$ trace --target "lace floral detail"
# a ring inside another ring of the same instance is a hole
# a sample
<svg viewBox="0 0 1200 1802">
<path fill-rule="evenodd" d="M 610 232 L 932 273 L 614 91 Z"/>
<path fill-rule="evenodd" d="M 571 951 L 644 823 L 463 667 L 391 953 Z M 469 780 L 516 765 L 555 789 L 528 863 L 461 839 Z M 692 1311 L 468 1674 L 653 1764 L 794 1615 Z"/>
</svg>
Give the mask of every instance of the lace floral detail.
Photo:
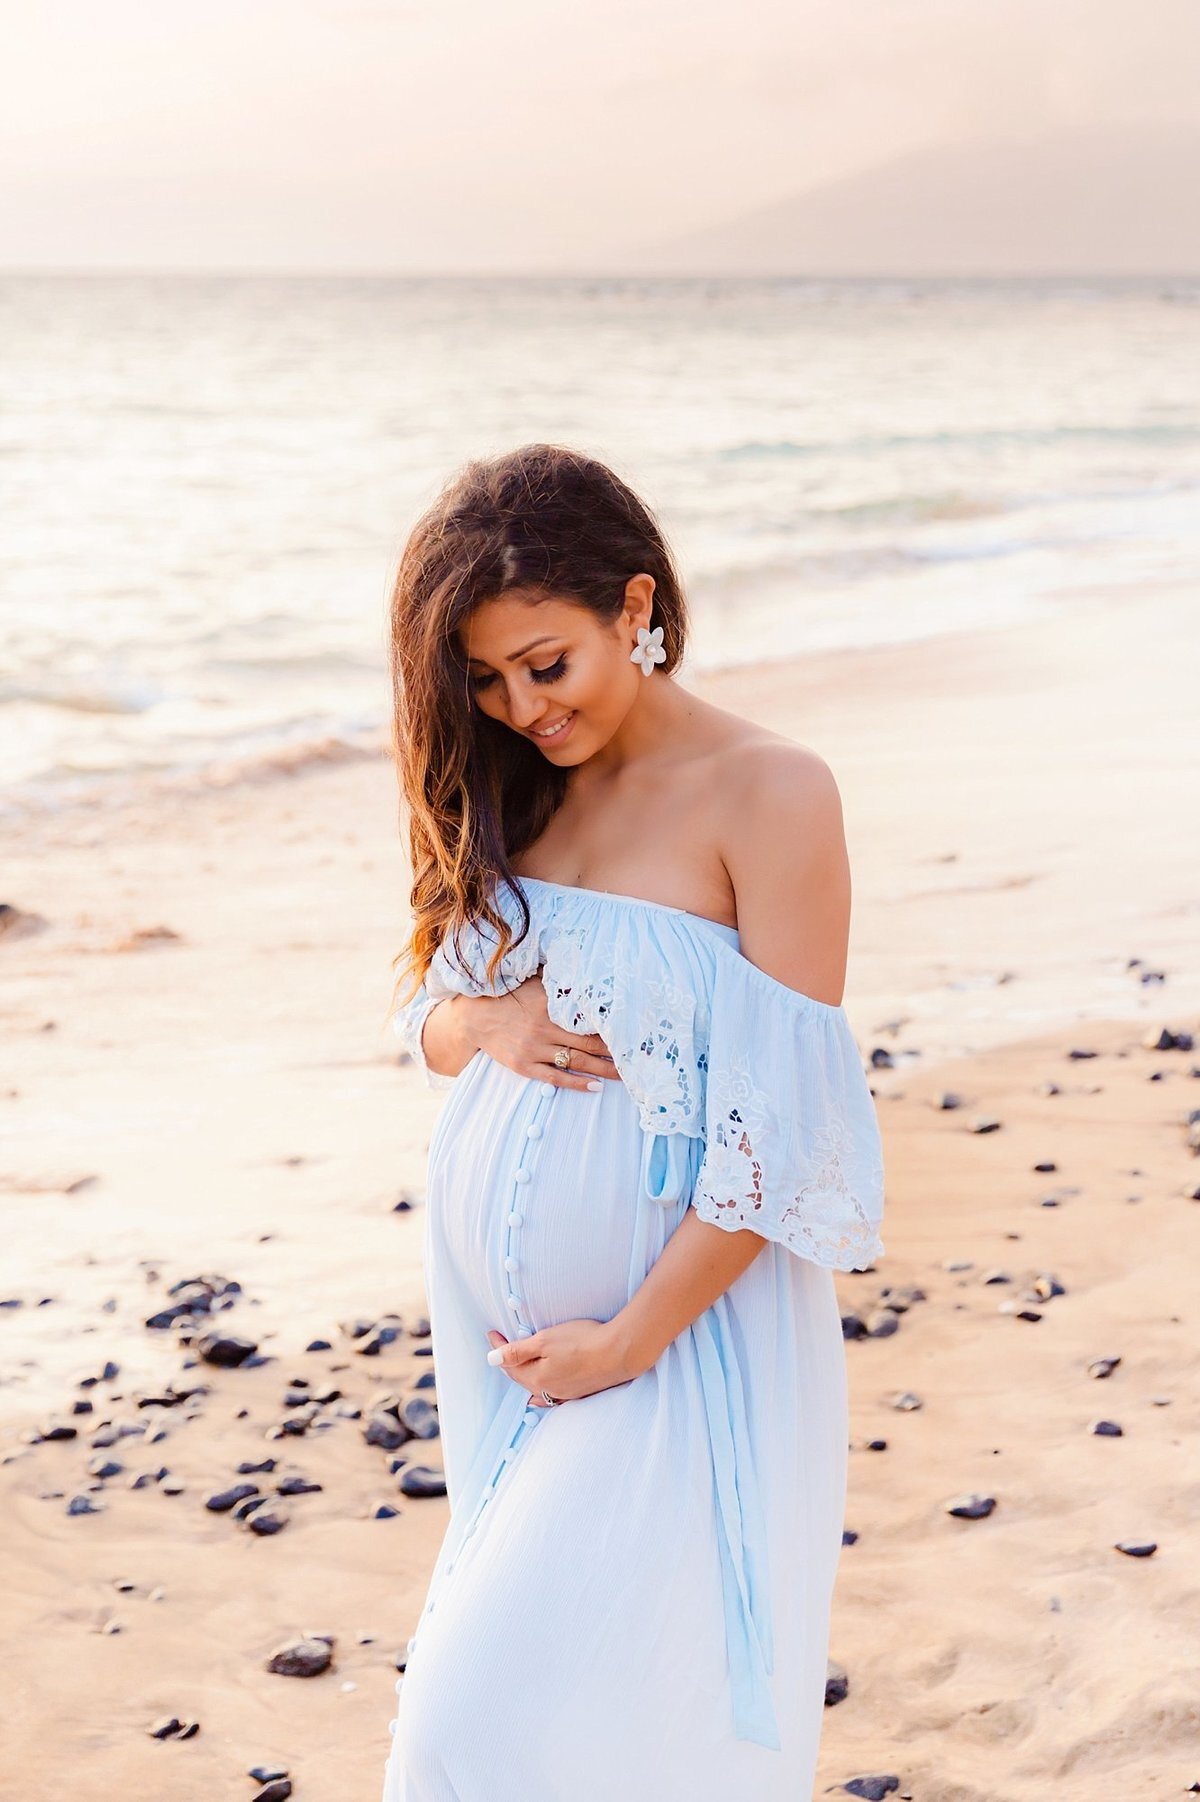
<svg viewBox="0 0 1200 1802">
<path fill-rule="evenodd" d="M 423 1066 L 420 1037 L 428 1007 L 447 994 L 502 993 L 540 970 L 550 1019 L 567 1032 L 602 1036 L 648 1133 L 698 1138 L 705 1143 L 690 1201 L 701 1217 L 730 1232 L 748 1227 L 822 1266 L 862 1270 L 885 1250 L 878 1233 L 883 1210 L 884 1171 L 877 1119 L 862 1061 L 844 1011 L 790 989 L 750 963 L 730 941 L 681 910 L 592 891 L 540 884 L 527 891 L 532 921 L 524 940 L 504 956 L 493 984 L 486 980 L 487 959 L 495 944 L 490 933 L 469 927 L 460 937 L 461 959 L 445 943 L 436 953 L 421 992 L 396 1030 Z M 439 1076 L 424 1066 L 432 1086 L 448 1086 L 458 1079 Z M 504 909 L 513 899 L 502 890 L 497 904 Z"/>
<path fill-rule="evenodd" d="M 609 956 L 598 955 L 594 924 L 558 922 L 544 944 L 543 982 L 550 1018 L 564 1029 L 578 1034 L 597 1033 L 604 1039 L 618 1071 L 637 1103 L 640 1123 L 645 1131 L 700 1135 L 702 1095 L 695 1048 L 698 999 L 667 970 L 653 977 L 647 974 L 644 941 L 639 955 L 637 942 L 630 949 L 618 936 L 609 947 Z"/>
<path fill-rule="evenodd" d="M 823 1266 L 842 1269 L 865 1269 L 883 1250 L 875 1225 L 847 1176 L 853 1169 L 858 1187 L 869 1196 L 881 1195 L 884 1175 L 881 1159 L 863 1156 L 861 1148 L 849 1136 L 845 1119 L 839 1115 L 816 1126 L 811 1137 L 814 1166 L 792 1196 L 771 1215 L 766 1209 L 762 1164 L 740 1108 L 735 1103 L 710 1137 L 692 1200 L 699 1217 L 728 1231 L 750 1228 Z"/>
</svg>

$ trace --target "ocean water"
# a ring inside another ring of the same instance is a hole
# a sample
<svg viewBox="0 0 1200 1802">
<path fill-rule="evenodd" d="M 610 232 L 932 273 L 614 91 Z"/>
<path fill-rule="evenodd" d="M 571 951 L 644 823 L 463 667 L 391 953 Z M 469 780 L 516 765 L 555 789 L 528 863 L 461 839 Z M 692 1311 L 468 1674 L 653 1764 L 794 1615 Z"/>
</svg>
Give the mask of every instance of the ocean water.
<svg viewBox="0 0 1200 1802">
<path fill-rule="evenodd" d="M 151 776 L 210 776 L 379 742 L 388 722 L 387 601 L 394 563 L 411 522 L 463 460 L 538 438 L 567 442 L 610 461 L 659 514 L 682 568 L 694 619 L 686 670 L 996 625 L 1117 588 L 1200 574 L 1200 284 L 1183 282 L 984 282 L 2 276 L 0 292 L 0 808 L 10 813 L 124 792 Z"/>
</svg>

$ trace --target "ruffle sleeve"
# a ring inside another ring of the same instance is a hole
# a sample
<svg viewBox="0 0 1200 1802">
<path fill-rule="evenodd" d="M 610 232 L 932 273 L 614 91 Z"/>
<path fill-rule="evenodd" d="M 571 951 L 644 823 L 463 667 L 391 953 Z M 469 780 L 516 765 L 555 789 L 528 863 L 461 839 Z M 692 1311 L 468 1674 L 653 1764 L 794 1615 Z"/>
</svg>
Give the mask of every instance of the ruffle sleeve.
<svg viewBox="0 0 1200 1802">
<path fill-rule="evenodd" d="M 878 1120 L 861 1058 L 844 1009 L 817 1001 L 775 980 L 731 947 L 721 946 L 715 969 L 705 1061 L 704 1149 L 691 1200 L 700 1217 L 728 1231 L 750 1229 L 821 1265 L 842 1270 L 864 1269 L 885 1250 L 878 1233 L 884 1207 L 884 1172 Z"/>
<path fill-rule="evenodd" d="M 448 998 L 448 993 L 432 993 L 425 982 L 409 1001 L 396 1008 L 391 1017 L 392 1029 L 401 1044 L 424 1073 L 427 1086 L 434 1089 L 443 1089 L 453 1087 L 458 1077 L 434 1071 L 428 1064 L 423 1047 L 423 1030 L 428 1015 L 440 1002 Z"/>
</svg>

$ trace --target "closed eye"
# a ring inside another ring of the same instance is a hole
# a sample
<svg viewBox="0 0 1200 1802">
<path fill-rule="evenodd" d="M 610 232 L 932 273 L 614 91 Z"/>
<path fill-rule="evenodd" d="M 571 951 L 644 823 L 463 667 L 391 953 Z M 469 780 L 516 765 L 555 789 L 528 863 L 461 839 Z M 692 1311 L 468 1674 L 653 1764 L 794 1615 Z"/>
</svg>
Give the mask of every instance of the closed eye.
<svg viewBox="0 0 1200 1802">
<path fill-rule="evenodd" d="M 549 683 L 559 680 L 566 670 L 566 654 L 564 653 L 551 665 L 538 668 L 530 666 L 528 672 L 533 681 L 540 683 Z M 477 675 L 470 678 L 473 689 L 481 689 L 495 680 L 495 672 L 490 672 L 484 675 Z"/>
</svg>

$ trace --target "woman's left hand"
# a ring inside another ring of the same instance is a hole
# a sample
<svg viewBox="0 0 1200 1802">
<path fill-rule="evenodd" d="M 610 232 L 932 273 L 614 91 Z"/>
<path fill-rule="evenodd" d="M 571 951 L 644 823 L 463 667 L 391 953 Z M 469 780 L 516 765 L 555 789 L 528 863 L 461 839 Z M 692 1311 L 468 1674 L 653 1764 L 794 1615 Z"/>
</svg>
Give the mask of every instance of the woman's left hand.
<svg viewBox="0 0 1200 1802">
<path fill-rule="evenodd" d="M 507 1341 L 502 1333 L 492 1328 L 487 1335 L 490 1345 L 502 1353 L 495 1363 L 530 1392 L 534 1405 L 547 1407 L 540 1392 L 544 1389 L 557 1400 L 575 1399 L 631 1380 L 633 1373 L 624 1366 L 610 1323 L 587 1318 L 565 1321 L 514 1341 Z"/>
</svg>

